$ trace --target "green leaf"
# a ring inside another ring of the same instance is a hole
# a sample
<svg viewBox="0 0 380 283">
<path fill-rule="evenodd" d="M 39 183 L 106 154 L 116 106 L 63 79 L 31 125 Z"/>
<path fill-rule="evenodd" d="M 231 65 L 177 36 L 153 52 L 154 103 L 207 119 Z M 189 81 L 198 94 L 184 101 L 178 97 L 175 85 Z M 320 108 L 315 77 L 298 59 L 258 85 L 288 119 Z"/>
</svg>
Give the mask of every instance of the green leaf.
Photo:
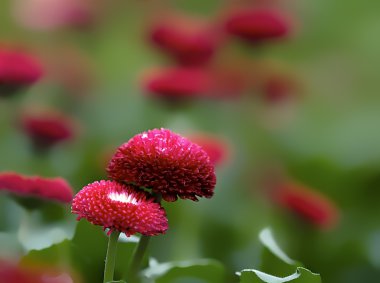
<svg viewBox="0 0 380 283">
<path fill-rule="evenodd" d="M 270 228 L 264 228 L 259 234 L 259 240 L 263 246 L 263 250 L 261 255 L 261 259 L 260 270 L 267 273 L 271 274 L 275 274 L 278 276 L 286 276 L 291 273 L 293 273 L 296 267 L 304 266 L 302 264 L 290 258 L 280 247 L 277 243 Z"/>
<path fill-rule="evenodd" d="M 125 281 L 121 280 L 119 281 L 110 281 L 106 283 L 127 283 Z"/>
<path fill-rule="evenodd" d="M 270 228 L 265 228 L 259 233 L 259 237 L 260 241 L 264 247 L 265 247 L 276 256 L 284 262 L 290 265 L 294 265 L 298 263 L 297 262 L 287 256 L 279 246 L 275 240 L 273 236 L 273 234 Z"/>
<path fill-rule="evenodd" d="M 270 283 L 282 283 L 286 282 L 303 283 L 321 283 L 321 278 L 319 274 L 312 273 L 311 271 L 302 267 L 297 267 L 296 272 L 286 277 L 278 277 L 253 269 L 245 269 L 240 272 L 235 273 L 240 277 L 240 283 L 263 283 L 261 282 Z"/>
<path fill-rule="evenodd" d="M 83 282 L 102 283 L 103 281 L 104 262 L 106 253 L 108 239 L 105 233 L 100 227 L 92 225 L 86 221 L 80 221 L 77 225 L 74 237 L 71 241 L 67 240 L 44 249 L 31 251 L 21 260 L 52 264 L 57 264 L 68 265 L 82 276 Z M 117 256 L 115 270 L 115 278 L 120 279 L 127 266 L 128 261 L 132 253 L 136 243 L 132 242 L 126 242 L 123 240 L 118 242 Z"/>
<path fill-rule="evenodd" d="M 144 282 L 151 283 L 163 283 L 176 282 L 199 282 L 195 280 L 197 279 L 201 282 L 219 283 L 224 281 L 225 271 L 223 265 L 217 261 L 210 259 L 201 259 L 185 261 L 177 261 L 173 262 L 159 263 L 155 260 L 151 258 L 148 268 L 142 271 L 142 275 Z"/>
</svg>

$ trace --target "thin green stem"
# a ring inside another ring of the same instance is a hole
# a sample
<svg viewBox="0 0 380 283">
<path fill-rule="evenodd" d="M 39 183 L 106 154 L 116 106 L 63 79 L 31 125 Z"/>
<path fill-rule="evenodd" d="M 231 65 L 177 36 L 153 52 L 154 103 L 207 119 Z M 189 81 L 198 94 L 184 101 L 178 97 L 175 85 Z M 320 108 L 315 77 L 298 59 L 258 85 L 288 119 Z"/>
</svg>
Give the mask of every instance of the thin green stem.
<svg viewBox="0 0 380 283">
<path fill-rule="evenodd" d="M 148 236 L 142 235 L 133 253 L 129 266 L 127 270 L 127 274 L 123 277 L 126 278 L 128 283 L 137 283 L 138 281 L 138 277 L 137 275 L 141 267 L 142 262 L 145 253 L 149 244 L 149 243 L 151 236 Z M 154 195 L 155 201 L 156 202 L 160 204 L 162 197 L 162 195 L 158 193 Z"/>
<path fill-rule="evenodd" d="M 104 283 L 110 282 L 113 281 L 115 264 L 116 254 L 117 248 L 117 244 L 120 233 L 119 231 L 113 231 L 110 235 L 109 237 L 107 253 L 105 262 L 104 279 Z"/>
<path fill-rule="evenodd" d="M 128 273 L 126 274 L 127 280 L 129 283 L 133 283 L 137 282 L 137 275 L 140 269 L 143 258 L 151 237 L 142 235 L 137 246 L 136 247 L 132 256 L 128 270 Z"/>
</svg>

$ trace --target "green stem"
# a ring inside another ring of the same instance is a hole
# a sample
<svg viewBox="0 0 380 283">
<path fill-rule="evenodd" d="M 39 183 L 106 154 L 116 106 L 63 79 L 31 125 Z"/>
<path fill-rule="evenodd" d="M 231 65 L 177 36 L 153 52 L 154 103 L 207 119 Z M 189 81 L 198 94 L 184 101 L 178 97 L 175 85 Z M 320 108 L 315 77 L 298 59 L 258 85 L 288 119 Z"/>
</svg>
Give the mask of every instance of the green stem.
<svg viewBox="0 0 380 283">
<path fill-rule="evenodd" d="M 136 247 L 132 256 L 126 277 L 127 277 L 129 283 L 133 283 L 137 282 L 137 275 L 141 266 L 141 265 L 144 255 L 149 243 L 151 237 L 142 235 L 137 246 Z"/>
<path fill-rule="evenodd" d="M 137 283 L 138 281 L 138 277 L 137 275 L 140 269 L 144 255 L 148 247 L 151 236 L 148 236 L 142 235 L 133 253 L 127 272 L 124 277 L 127 281 L 129 283 Z M 155 202 L 160 204 L 162 199 L 162 195 L 159 193 L 155 194 L 154 193 Z"/>
<path fill-rule="evenodd" d="M 105 262 L 104 279 L 104 283 L 105 283 L 113 281 L 115 264 L 116 254 L 117 248 L 117 244 L 120 233 L 119 231 L 114 231 L 110 234 L 109 239 L 107 253 Z"/>
</svg>

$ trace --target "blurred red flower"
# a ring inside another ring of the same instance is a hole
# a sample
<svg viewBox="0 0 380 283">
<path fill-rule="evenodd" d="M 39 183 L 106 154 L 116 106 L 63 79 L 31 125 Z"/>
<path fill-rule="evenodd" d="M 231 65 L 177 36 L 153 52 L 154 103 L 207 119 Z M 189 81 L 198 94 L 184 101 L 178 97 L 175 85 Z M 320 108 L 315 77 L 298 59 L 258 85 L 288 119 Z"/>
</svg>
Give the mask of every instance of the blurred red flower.
<svg viewBox="0 0 380 283">
<path fill-rule="evenodd" d="M 131 182 L 138 186 L 152 189 L 153 192 L 162 194 L 163 199 L 167 201 L 176 201 L 178 196 L 183 199 L 190 199 L 197 202 L 197 197 L 204 197 L 208 198 L 212 197 L 214 188 L 216 183 L 216 177 L 214 171 L 214 167 L 208 155 L 202 148 L 183 137 L 166 129 L 154 129 L 137 135 L 119 147 L 110 162 L 107 169 L 109 177 L 118 181 Z"/>
<path fill-rule="evenodd" d="M 37 58 L 32 55 L 20 50 L 2 47 L 0 50 L 0 96 L 9 95 L 18 90 L 24 87 L 30 86 L 36 82 L 42 77 L 43 73 L 43 69 L 41 64 Z"/>
<path fill-rule="evenodd" d="M 189 19 L 169 16 L 168 18 L 157 22 L 153 25 L 150 31 L 150 40 L 158 47 L 169 55 L 170 55 L 179 63 L 185 65 L 199 65 L 207 63 L 213 56 L 219 44 L 219 35 L 216 29 L 209 24 L 194 20 Z"/>
<path fill-rule="evenodd" d="M 60 113 L 51 111 L 43 111 L 45 112 L 33 113 L 25 113 L 21 118 L 21 126 L 25 133 L 31 140 L 36 149 L 41 150 L 47 149 L 56 144 L 70 139 L 74 137 L 75 133 L 75 125 L 73 121 L 69 118 Z"/>
<path fill-rule="evenodd" d="M 99 225 L 110 229 L 109 233 L 115 230 L 125 233 L 128 236 L 138 233 L 151 236 L 165 233 L 168 228 L 168 224 L 165 211 L 160 204 L 154 202 L 154 198 L 146 192 L 131 185 L 126 185 L 113 181 L 105 181 L 101 181 L 92 183 L 84 187 L 74 198 L 72 204 L 72 213 L 77 214 L 79 220 L 84 218 L 94 225 Z"/>
<path fill-rule="evenodd" d="M 0 190 L 7 191 L 23 197 L 31 197 L 39 199 L 55 201 L 65 203 L 71 202 L 73 196 L 73 192 L 71 187 L 64 179 L 59 177 L 55 178 L 45 178 L 38 176 L 27 176 L 23 175 L 13 172 L 2 172 L 0 175 Z"/>
<path fill-rule="evenodd" d="M 285 182 L 275 186 L 274 192 L 274 200 L 278 202 L 283 207 L 290 210 L 318 227 L 327 229 L 333 227 L 337 224 L 339 216 L 339 211 L 335 204 L 326 196 L 321 193 L 311 189 L 303 185 L 293 182 Z"/>
<path fill-rule="evenodd" d="M 225 141 L 220 138 L 212 136 L 208 134 L 194 134 L 189 137 L 190 140 L 200 146 L 209 156 L 210 157 L 210 161 L 215 165 L 220 165 L 227 160 L 230 154 L 230 152 L 229 147 Z"/>
<path fill-rule="evenodd" d="M 156 70 L 147 75 L 144 80 L 144 88 L 152 95 L 166 99 L 170 101 L 178 101 L 194 99 L 196 97 L 201 97 L 206 95 L 210 92 L 213 85 L 213 81 L 211 76 L 206 70 L 198 68 L 190 68 L 179 67 L 175 68 L 163 68 L 159 70 Z"/>
<path fill-rule="evenodd" d="M 95 19 L 95 3 L 91 0 L 18 0 L 14 2 L 14 16 L 19 24 L 27 28 L 35 30 L 53 30 L 64 27 L 86 27 L 92 25 Z"/>
<path fill-rule="evenodd" d="M 252 8 L 248 9 L 243 9 L 237 10 L 229 14 L 225 22 L 225 28 L 228 33 L 252 42 L 257 43 L 272 39 L 276 39 L 285 37 L 291 32 L 291 22 L 281 11 L 267 8 Z"/>
<path fill-rule="evenodd" d="M 143 87 L 150 95 L 159 98 L 165 99 L 172 102 L 186 101 L 190 101 L 198 99 L 214 99 L 235 98 L 240 97 L 243 92 L 247 89 L 247 85 L 246 77 L 239 72 L 216 67 L 202 68 L 176 67 L 166 68 L 157 69 L 146 74 L 143 80 Z"/>
<path fill-rule="evenodd" d="M 40 266 L 24 266 L 18 265 L 14 263 L 7 260 L 0 260 L 0 283 L 74 283 L 73 278 L 66 272 L 64 272 L 52 267 Z M 75 283 L 79 283 L 78 278 L 74 278 L 76 279 Z"/>
<path fill-rule="evenodd" d="M 296 78 L 290 74 L 282 73 L 284 74 L 277 73 L 273 73 L 267 75 L 263 80 L 260 87 L 259 91 L 263 94 L 263 97 L 266 101 L 276 103 L 285 101 L 289 99 L 297 96 L 301 87 L 298 81 L 296 81 Z"/>
</svg>

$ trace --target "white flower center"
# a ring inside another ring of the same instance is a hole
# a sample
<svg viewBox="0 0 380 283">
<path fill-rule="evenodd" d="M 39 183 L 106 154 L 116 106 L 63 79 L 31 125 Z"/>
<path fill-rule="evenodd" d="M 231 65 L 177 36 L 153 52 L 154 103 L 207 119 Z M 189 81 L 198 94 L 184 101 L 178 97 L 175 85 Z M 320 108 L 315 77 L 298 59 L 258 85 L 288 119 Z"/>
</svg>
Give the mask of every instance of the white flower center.
<svg viewBox="0 0 380 283">
<path fill-rule="evenodd" d="M 120 202 L 124 203 L 128 203 L 137 204 L 138 202 L 136 198 L 131 195 L 125 194 L 127 193 L 121 193 L 113 192 L 108 195 L 108 196 L 111 200 Z"/>
</svg>

